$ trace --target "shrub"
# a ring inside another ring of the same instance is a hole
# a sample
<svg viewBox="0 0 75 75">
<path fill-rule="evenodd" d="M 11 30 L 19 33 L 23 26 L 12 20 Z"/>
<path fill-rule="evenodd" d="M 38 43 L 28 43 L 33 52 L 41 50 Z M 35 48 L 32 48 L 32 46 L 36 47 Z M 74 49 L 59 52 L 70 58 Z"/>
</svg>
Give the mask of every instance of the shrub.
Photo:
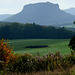
<svg viewBox="0 0 75 75">
<path fill-rule="evenodd" d="M 68 46 L 75 52 L 75 36 L 73 37 L 72 38 L 70 41 Z"/>
<path fill-rule="evenodd" d="M 11 66 L 9 66 L 9 70 L 12 72 L 18 72 L 22 73 L 31 72 L 35 71 L 33 72 L 42 71 L 53 71 L 57 69 L 62 70 L 60 71 L 65 70 L 66 70 L 70 68 L 70 66 L 71 68 L 75 61 L 75 56 L 71 54 L 69 55 L 64 56 L 60 54 L 59 50 L 58 52 L 54 53 L 56 54 L 50 53 L 42 57 L 40 56 L 33 57 L 31 54 L 27 53 L 23 54 L 24 55 L 19 55 L 19 57 L 16 57 L 18 58 L 14 61 L 16 62 L 12 61 L 13 62 L 8 64 L 10 65 L 11 63 Z"/>
<path fill-rule="evenodd" d="M 25 72 L 23 73 L 28 72 L 29 72 L 33 70 L 32 68 L 33 66 L 32 59 L 33 61 L 32 55 L 28 53 L 24 53 L 26 54 L 21 55 L 18 57 L 17 58 L 14 63 L 13 61 L 12 64 L 10 68 L 9 67 L 10 71 L 17 72 Z M 10 62 L 10 64 L 11 64 L 11 63 Z"/>
<path fill-rule="evenodd" d="M 12 62 L 15 58 L 14 54 L 12 53 L 13 47 L 9 47 L 11 46 L 5 42 L 5 39 L 2 39 L 0 42 L 0 64 L 2 65 L 0 65 L 2 69 L 6 69 L 5 68 L 8 64 L 8 63 Z"/>
</svg>

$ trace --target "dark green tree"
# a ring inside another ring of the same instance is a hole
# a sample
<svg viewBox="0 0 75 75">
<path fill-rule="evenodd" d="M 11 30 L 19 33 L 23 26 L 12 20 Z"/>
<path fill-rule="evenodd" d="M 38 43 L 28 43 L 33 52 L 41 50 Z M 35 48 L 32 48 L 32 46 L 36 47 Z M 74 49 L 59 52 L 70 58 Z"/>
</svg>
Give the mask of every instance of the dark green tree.
<svg viewBox="0 0 75 75">
<path fill-rule="evenodd" d="M 72 23 L 75 24 L 75 21 Z"/>
<path fill-rule="evenodd" d="M 72 49 L 75 53 L 75 35 L 70 41 L 68 47 L 69 45 L 70 49 Z"/>
</svg>

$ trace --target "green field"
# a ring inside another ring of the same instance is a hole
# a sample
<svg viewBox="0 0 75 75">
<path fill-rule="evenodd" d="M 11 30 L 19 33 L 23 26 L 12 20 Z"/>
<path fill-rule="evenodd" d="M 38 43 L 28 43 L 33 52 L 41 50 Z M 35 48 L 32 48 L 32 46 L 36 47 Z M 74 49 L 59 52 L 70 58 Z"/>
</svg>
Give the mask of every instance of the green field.
<svg viewBox="0 0 75 75">
<path fill-rule="evenodd" d="M 71 39 L 24 39 L 22 40 L 10 40 L 10 42 L 9 42 L 11 46 L 14 46 L 14 48 L 13 52 L 16 53 L 23 53 L 21 54 L 26 53 L 28 53 L 26 52 L 36 55 L 38 52 L 40 55 L 44 55 L 50 53 L 48 52 L 53 52 L 53 53 L 57 51 L 59 51 L 63 54 L 67 54 L 70 53 L 71 50 L 70 49 L 68 46 L 68 44 L 70 40 Z M 50 47 L 42 48 L 24 48 L 27 46 L 37 46 L 38 45 L 47 45 Z"/>
<path fill-rule="evenodd" d="M 65 26 L 59 26 L 62 27 L 71 28 L 75 28 L 75 25 L 69 25 Z"/>
</svg>

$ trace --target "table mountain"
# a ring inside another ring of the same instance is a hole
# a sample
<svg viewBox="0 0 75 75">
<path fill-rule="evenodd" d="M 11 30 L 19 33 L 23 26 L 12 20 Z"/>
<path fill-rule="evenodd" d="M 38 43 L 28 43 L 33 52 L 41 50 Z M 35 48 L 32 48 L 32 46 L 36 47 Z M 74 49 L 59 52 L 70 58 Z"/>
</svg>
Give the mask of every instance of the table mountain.
<svg viewBox="0 0 75 75">
<path fill-rule="evenodd" d="M 45 25 L 56 24 L 60 23 L 64 23 L 73 22 L 75 20 L 75 16 L 72 15 L 67 13 L 62 10 L 59 9 L 59 5 L 58 4 L 54 4 L 47 2 L 43 2 L 45 3 L 38 3 L 25 5 L 22 11 L 4 20 L 4 21 L 9 22 L 14 22 L 27 23 L 31 23 L 35 22 L 36 24 Z"/>
</svg>

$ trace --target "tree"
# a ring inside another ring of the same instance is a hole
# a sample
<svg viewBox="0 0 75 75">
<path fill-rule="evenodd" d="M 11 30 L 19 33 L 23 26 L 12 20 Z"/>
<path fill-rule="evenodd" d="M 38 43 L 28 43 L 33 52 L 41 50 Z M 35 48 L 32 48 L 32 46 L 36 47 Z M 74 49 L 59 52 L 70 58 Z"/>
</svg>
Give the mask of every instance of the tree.
<svg viewBox="0 0 75 75">
<path fill-rule="evenodd" d="M 68 46 L 75 52 L 75 35 L 70 41 Z"/>
<path fill-rule="evenodd" d="M 73 23 L 75 24 L 75 20 Z"/>
</svg>

